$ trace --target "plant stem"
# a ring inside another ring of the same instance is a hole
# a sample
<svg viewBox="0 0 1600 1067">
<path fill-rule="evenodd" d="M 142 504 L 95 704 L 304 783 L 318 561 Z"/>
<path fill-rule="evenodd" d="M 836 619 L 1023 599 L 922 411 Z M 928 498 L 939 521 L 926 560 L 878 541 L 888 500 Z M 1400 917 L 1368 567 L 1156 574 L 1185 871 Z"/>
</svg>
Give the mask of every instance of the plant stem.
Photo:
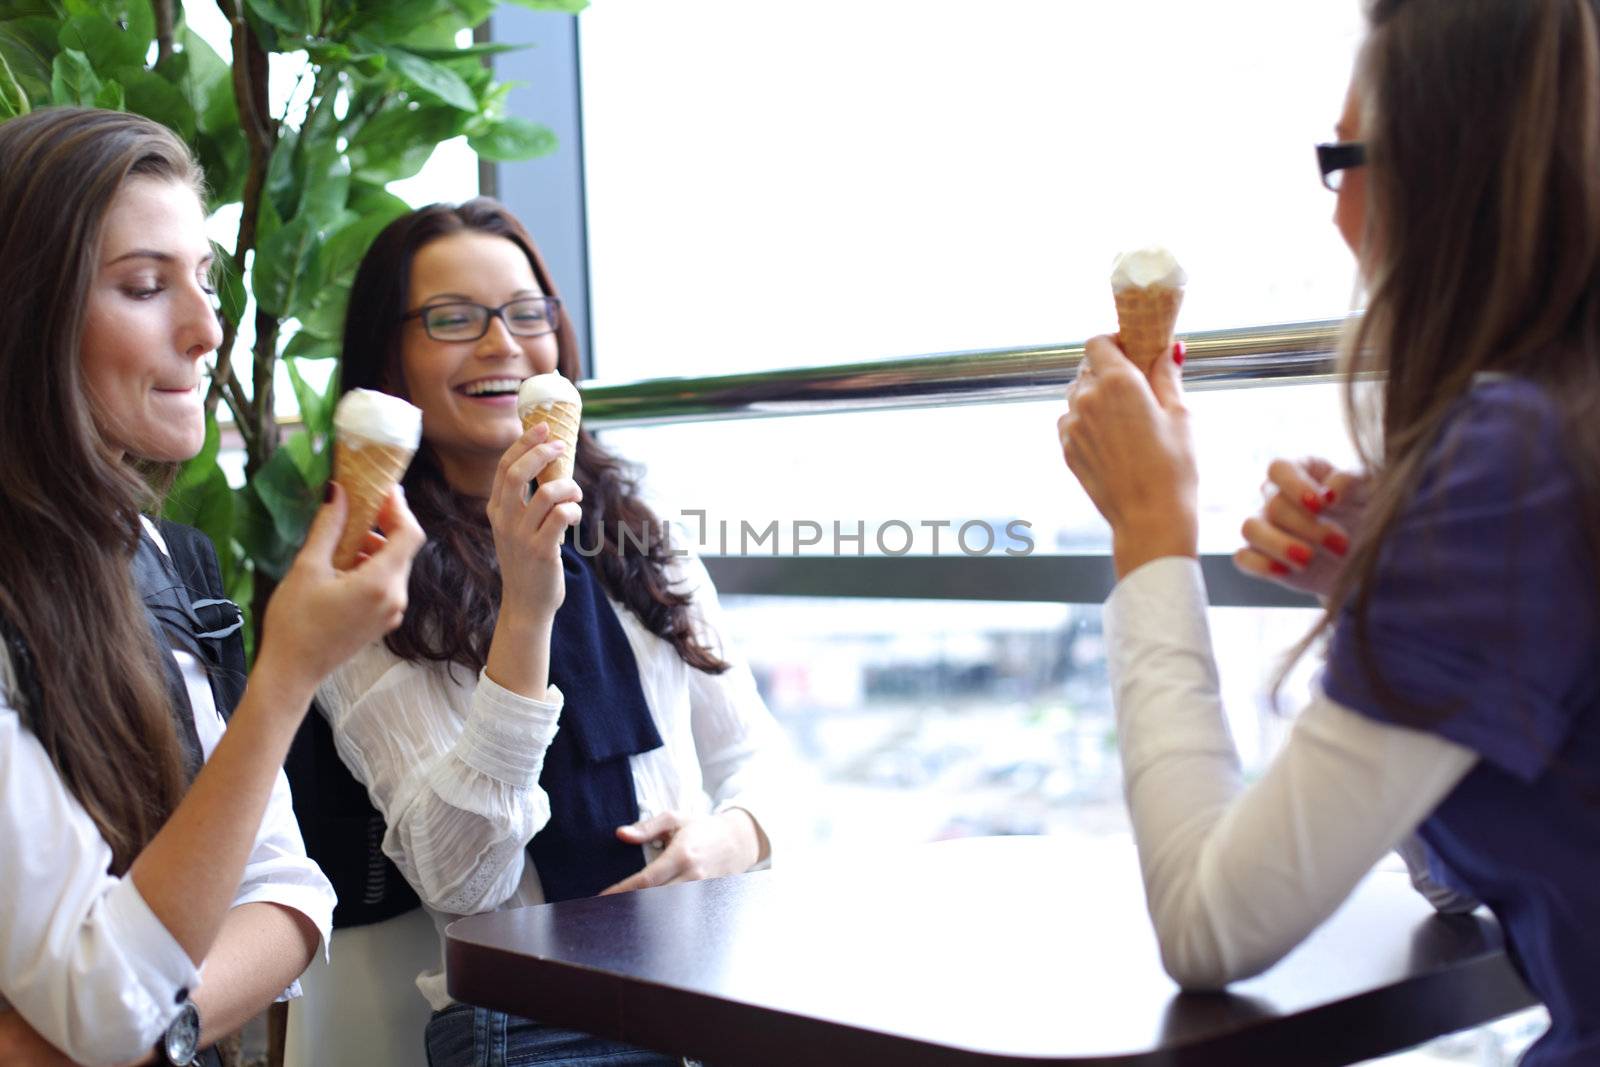
<svg viewBox="0 0 1600 1067">
<path fill-rule="evenodd" d="M 156 25 L 157 53 L 157 66 L 164 64 L 173 53 L 175 26 L 175 13 L 172 0 L 151 0 Z"/>
</svg>

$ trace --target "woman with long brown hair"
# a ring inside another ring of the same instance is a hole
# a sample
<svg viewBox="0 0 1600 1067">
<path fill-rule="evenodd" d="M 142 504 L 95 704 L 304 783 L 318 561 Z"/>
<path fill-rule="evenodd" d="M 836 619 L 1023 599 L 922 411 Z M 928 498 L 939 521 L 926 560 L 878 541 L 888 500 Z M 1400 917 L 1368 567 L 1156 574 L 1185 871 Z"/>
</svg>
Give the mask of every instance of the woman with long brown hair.
<svg viewBox="0 0 1600 1067">
<path fill-rule="evenodd" d="M 1522 1062 L 1541 1065 L 1600 1063 L 1600 806 L 1600 115 L 1600 14 L 1593 0 L 1376 0 L 1335 143 L 1318 147 L 1324 174 L 1338 190 L 1337 225 L 1355 254 L 1369 297 L 1343 343 L 1348 411 L 1367 469 L 1364 485 L 1318 464 L 1274 466 L 1278 495 L 1252 523 L 1239 562 L 1254 573 L 1301 580 L 1323 566 L 1328 658 L 1319 689 L 1262 779 L 1245 788 L 1222 716 L 1197 564 L 1196 469 L 1178 371 L 1169 361 L 1142 376 L 1109 337 L 1093 340 L 1060 427 L 1066 461 L 1111 523 L 1118 583 L 1106 610 L 1127 791 L 1152 914 L 1168 970 L 1186 986 L 1210 989 L 1269 967 L 1325 919 L 1387 849 L 1418 833 L 1433 877 L 1494 910 L 1522 975 L 1548 1006 L 1553 1024 Z M 1342 526 L 1327 517 L 1353 491 L 1361 498 Z"/>
<path fill-rule="evenodd" d="M 0 124 L 0 383 L 0 880 L 7 897 L 0 933 L 0 1062 L 76 1063 L 177 1062 L 234 1030 L 291 987 L 328 931 L 333 901 L 327 881 L 304 854 L 280 765 L 317 684 L 341 659 L 394 626 L 403 611 L 408 562 L 423 538 L 398 495 L 389 502 L 383 524 L 389 540 L 352 572 L 338 575 L 329 562 L 345 508 L 337 492 L 267 609 L 255 670 L 245 682 L 237 627 L 191 593 L 220 586 L 210 544 L 185 526 L 152 523 L 162 473 L 198 452 L 204 439 L 203 360 L 220 341 L 198 169 L 180 140 L 150 120 L 115 112 L 52 108 Z"/>
<path fill-rule="evenodd" d="M 452 916 L 735 873 L 769 859 L 786 799 L 784 745 L 749 673 L 720 639 L 717 597 L 706 573 L 642 503 L 634 473 L 586 431 L 577 438 L 575 477 L 535 480 L 562 448 L 540 425 L 525 433 L 516 414 L 519 384 L 535 374 L 557 372 L 572 383 L 581 375 L 576 337 L 530 235 L 492 199 L 434 206 L 401 217 L 377 237 L 358 271 L 349 302 L 341 387 L 379 389 L 404 397 L 423 411 L 423 444 L 404 482 L 408 496 L 430 538 L 412 573 L 411 607 L 399 629 L 332 676 L 318 693 L 344 761 L 369 791 L 388 826 L 384 846 L 441 926 Z M 660 1055 L 450 1002 L 440 973 L 418 979 L 435 1013 L 426 1036 L 433 1067 L 484 1062 L 483 1056 L 541 1055 L 540 1063 L 660 1063 Z"/>
</svg>

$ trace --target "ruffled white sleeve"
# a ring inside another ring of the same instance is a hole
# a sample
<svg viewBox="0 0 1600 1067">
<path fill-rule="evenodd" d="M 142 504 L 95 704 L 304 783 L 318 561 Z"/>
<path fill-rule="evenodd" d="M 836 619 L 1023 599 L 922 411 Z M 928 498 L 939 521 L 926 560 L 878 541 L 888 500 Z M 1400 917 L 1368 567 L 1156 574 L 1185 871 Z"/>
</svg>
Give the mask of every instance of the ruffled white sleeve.
<svg viewBox="0 0 1600 1067">
<path fill-rule="evenodd" d="M 1106 604 L 1106 626 L 1125 786 L 1150 909 L 1166 970 L 1186 989 L 1214 989 L 1265 970 L 1289 952 L 1329 916 L 1377 861 L 1417 827 L 1476 763 L 1475 753 L 1433 734 L 1382 724 L 1319 696 L 1299 715 L 1282 750 L 1259 780 L 1246 787 L 1224 718 L 1207 623 L 1203 581 L 1197 560 L 1175 557 L 1152 561 L 1121 580 Z"/>
<path fill-rule="evenodd" d="M 515 893 L 523 872 L 526 844 L 550 818 L 549 800 L 538 784 L 545 754 L 558 726 L 562 698 L 553 685 L 548 701 L 532 700 L 502 688 L 484 673 L 402 662 L 377 643 L 351 660 L 318 689 L 318 703 L 330 722 L 341 758 L 366 789 L 389 827 L 382 846 L 428 907 L 455 915 L 492 910 Z"/>
</svg>

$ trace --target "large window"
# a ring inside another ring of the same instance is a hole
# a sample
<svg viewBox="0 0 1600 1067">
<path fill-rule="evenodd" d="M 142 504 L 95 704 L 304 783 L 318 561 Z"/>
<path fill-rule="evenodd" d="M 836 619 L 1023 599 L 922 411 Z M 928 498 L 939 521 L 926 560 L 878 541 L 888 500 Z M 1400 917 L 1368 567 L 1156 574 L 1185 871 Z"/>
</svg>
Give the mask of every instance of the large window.
<svg viewBox="0 0 1600 1067">
<path fill-rule="evenodd" d="M 1342 317 L 1353 306 L 1354 264 L 1331 224 L 1332 199 L 1319 183 L 1310 146 L 1332 136 L 1362 27 L 1357 0 L 1120 0 L 1116 2 L 897 0 L 771 4 L 709 0 L 688 7 L 610 0 L 588 10 L 579 21 L 595 377 L 603 381 L 725 373 L 1074 340 L 1115 328 L 1106 275 L 1115 252 L 1157 241 L 1174 249 L 1191 276 L 1179 332 Z M 1097 605 L 1042 587 L 1037 602 L 727 596 L 733 635 L 815 779 L 816 841 L 824 847 L 862 847 L 972 833 L 1126 834 Z M 1053 401 L 607 431 L 607 443 L 646 465 L 653 500 L 710 554 L 971 555 L 956 533 L 971 522 L 998 534 L 992 554 L 1017 546 L 1011 523 L 1024 522 L 1031 553 L 1105 553 L 1106 529 L 1060 462 Z M 1316 454 L 1351 462 L 1336 388 L 1313 384 L 1192 396 L 1202 467 L 1202 551 L 1231 553 L 1272 456 Z M 1288 723 L 1269 703 L 1270 679 L 1316 613 L 1310 609 L 1216 608 L 1211 619 L 1233 732 L 1249 768 L 1261 767 Z M 1539 1024 L 1523 1018 L 1405 1061 L 1504 1063 Z M 1283 690 L 1286 713 L 1305 699 L 1312 672 L 1304 667 Z"/>
<path fill-rule="evenodd" d="M 709 0 L 687 7 L 634 0 L 595 3 L 580 19 L 587 189 L 597 372 L 608 379 L 694 374 L 1075 339 L 1109 328 L 1112 310 L 1105 282 L 1115 252 L 1154 241 L 1169 245 L 1189 268 L 1192 283 L 1181 324 L 1188 330 L 1339 316 L 1349 307 L 1354 270 L 1330 223 L 1332 200 L 1318 180 L 1310 145 L 1329 138 L 1341 108 L 1361 22 L 1357 0 L 1124 0 L 1076 4 L 1052 0 L 826 0 L 798 5 Z"/>
</svg>

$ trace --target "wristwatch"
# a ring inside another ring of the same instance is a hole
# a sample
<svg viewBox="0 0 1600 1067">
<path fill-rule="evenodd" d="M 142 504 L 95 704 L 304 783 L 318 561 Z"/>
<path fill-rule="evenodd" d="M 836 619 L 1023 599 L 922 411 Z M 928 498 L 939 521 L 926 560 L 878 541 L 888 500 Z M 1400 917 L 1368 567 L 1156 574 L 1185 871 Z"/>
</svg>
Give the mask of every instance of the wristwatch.
<svg viewBox="0 0 1600 1067">
<path fill-rule="evenodd" d="M 185 999 L 177 1016 L 169 1025 L 156 1047 L 157 1063 L 185 1067 L 195 1062 L 199 1046 L 201 1029 L 199 1012 L 193 1001 Z"/>
</svg>

